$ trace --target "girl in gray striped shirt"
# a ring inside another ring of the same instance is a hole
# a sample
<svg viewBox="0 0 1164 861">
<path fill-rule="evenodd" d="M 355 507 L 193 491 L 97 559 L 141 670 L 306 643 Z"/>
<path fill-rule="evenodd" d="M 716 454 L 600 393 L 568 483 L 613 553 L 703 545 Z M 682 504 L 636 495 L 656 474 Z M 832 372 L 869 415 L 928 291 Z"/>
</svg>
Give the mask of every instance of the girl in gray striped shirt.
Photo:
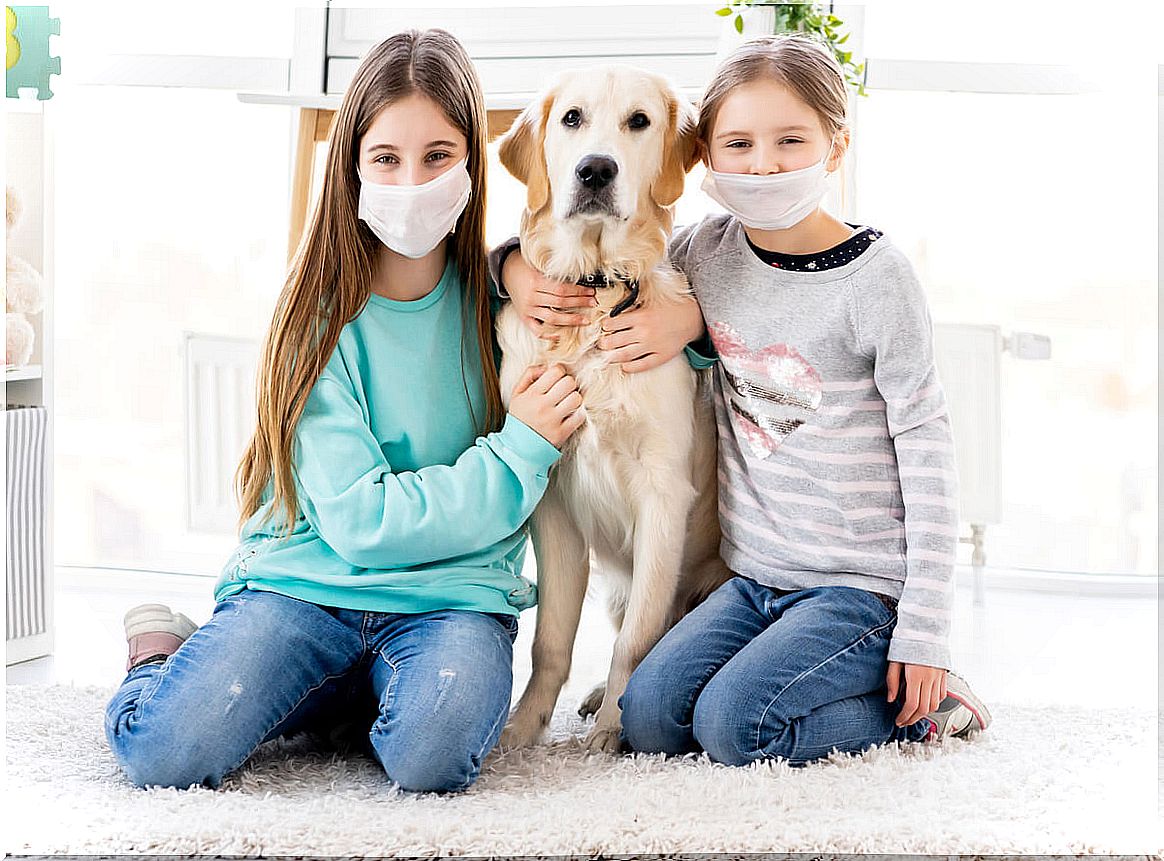
<svg viewBox="0 0 1164 861">
<path fill-rule="evenodd" d="M 828 176 L 840 167 L 849 144 L 844 78 L 834 57 L 813 41 L 792 37 L 767 37 L 746 43 L 721 65 L 706 91 L 696 132 L 708 170 L 703 189 L 729 212 L 675 232 L 670 259 L 689 278 L 702 319 L 644 307 L 621 315 L 600 345 L 632 372 L 672 359 L 686 339 L 707 330 L 687 351 L 693 365 L 714 368 L 719 443 L 721 554 L 735 576 L 669 631 L 637 668 L 621 701 L 624 739 L 636 751 L 676 753 L 704 750 L 716 761 L 735 765 L 778 756 L 796 764 L 892 741 L 933 740 L 986 729 L 990 715 L 961 678 L 947 672 L 957 526 L 956 474 L 948 415 L 933 358 L 932 329 L 924 295 L 909 261 L 878 231 L 840 222 L 820 207 Z M 518 302 L 521 278 L 506 261 L 505 283 Z M 568 309 L 574 300 L 560 295 L 550 301 Z M 532 307 L 529 315 L 545 319 L 544 308 Z"/>
</svg>

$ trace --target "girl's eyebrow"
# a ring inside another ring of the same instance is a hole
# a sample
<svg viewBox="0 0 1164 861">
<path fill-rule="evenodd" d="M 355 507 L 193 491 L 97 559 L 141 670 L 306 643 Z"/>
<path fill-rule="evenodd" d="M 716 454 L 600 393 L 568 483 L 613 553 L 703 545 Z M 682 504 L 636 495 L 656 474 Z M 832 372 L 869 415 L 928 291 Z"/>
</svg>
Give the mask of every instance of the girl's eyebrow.
<svg viewBox="0 0 1164 861">
<path fill-rule="evenodd" d="M 392 144 L 381 143 L 370 146 L 368 150 L 369 153 L 379 150 L 395 151 L 399 148 Z M 442 146 L 454 148 L 458 145 L 454 142 L 446 140 L 437 140 L 431 142 L 426 145 L 426 149 L 431 147 Z"/>
<path fill-rule="evenodd" d="M 808 125 L 794 125 L 776 129 L 776 132 L 780 134 L 797 131 L 802 132 L 808 132 L 812 130 Z M 751 135 L 752 131 L 726 131 L 715 136 L 715 140 L 719 140 L 728 137 L 738 136 L 741 137 L 747 137 Z"/>
</svg>

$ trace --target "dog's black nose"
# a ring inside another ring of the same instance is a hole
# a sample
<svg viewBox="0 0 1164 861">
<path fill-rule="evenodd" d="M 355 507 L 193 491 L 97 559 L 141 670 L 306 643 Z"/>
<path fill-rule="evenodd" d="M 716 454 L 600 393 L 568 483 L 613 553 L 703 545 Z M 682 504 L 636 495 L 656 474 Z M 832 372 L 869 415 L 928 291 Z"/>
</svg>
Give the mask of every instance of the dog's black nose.
<svg viewBox="0 0 1164 861">
<path fill-rule="evenodd" d="M 580 161 L 575 171 L 577 177 L 584 187 L 593 190 L 598 190 L 606 187 L 613 181 L 618 172 L 618 166 L 614 160 L 605 156 L 590 155 Z"/>
</svg>

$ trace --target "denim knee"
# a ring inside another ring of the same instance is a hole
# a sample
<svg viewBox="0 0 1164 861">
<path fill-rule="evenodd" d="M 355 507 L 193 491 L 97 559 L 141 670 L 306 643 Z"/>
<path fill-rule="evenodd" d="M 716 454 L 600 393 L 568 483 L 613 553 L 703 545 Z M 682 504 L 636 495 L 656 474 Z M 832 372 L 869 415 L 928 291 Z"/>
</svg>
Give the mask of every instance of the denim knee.
<svg viewBox="0 0 1164 861">
<path fill-rule="evenodd" d="M 693 729 L 693 733 L 696 740 L 712 761 L 726 765 L 735 766 L 745 765 L 761 757 L 756 742 L 755 725 L 749 726 L 735 715 L 709 714 L 707 710 L 701 709 L 697 701 Z"/>
<path fill-rule="evenodd" d="M 792 759 L 791 726 L 769 714 L 766 719 L 732 697 L 712 680 L 696 702 L 693 717 L 693 733 L 696 741 L 714 762 L 732 766 L 742 766 L 757 760 L 777 756 Z M 769 730 L 775 730 L 762 749 L 760 744 L 759 729 L 762 718 Z"/>
<path fill-rule="evenodd" d="M 179 728 L 167 724 L 162 714 L 139 713 L 136 698 L 115 697 L 106 710 L 105 733 L 112 752 L 131 783 L 140 788 L 148 786 L 183 788 L 198 785 L 219 786 L 229 764 L 218 764 L 211 761 L 213 751 L 211 741 L 191 734 L 197 730 L 190 726 Z"/>
<path fill-rule="evenodd" d="M 184 739 L 173 733 L 144 731 L 139 727 L 130 735 L 122 738 L 113 746 L 115 755 L 131 783 L 140 788 L 151 786 L 183 789 L 193 786 L 204 786 L 216 787 L 220 785 L 228 765 L 213 762 L 208 749 L 189 739 Z"/>
<path fill-rule="evenodd" d="M 666 694 L 675 686 L 664 685 L 651 671 L 649 666 L 641 664 L 629 680 L 626 690 L 620 700 L 623 739 L 633 751 L 648 753 L 682 754 L 692 750 L 690 729 L 682 723 L 682 706 Z"/>
<path fill-rule="evenodd" d="M 393 743 L 373 732 L 371 739 L 377 757 L 390 780 L 407 792 L 458 792 L 469 788 L 478 778 L 481 765 L 480 759 L 472 752 L 463 748 L 457 749 L 436 739 L 431 743 L 415 738 L 409 743 Z"/>
</svg>

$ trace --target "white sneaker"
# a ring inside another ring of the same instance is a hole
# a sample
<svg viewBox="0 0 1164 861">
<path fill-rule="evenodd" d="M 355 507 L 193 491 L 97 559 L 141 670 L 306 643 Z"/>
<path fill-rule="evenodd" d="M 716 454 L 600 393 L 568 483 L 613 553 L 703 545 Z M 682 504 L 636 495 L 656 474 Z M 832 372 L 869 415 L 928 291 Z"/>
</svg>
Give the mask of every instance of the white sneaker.
<svg viewBox="0 0 1164 861">
<path fill-rule="evenodd" d="M 126 613 L 123 619 L 129 651 L 126 670 L 151 660 L 163 659 L 174 653 L 198 627 L 184 614 L 172 612 L 168 606 L 159 604 L 143 604 L 132 608 Z"/>
<path fill-rule="evenodd" d="M 933 724 L 924 741 L 939 741 L 948 737 L 962 738 L 974 733 L 983 731 L 990 725 L 992 718 L 984 703 L 974 694 L 965 679 L 950 671 L 947 675 L 947 695 L 936 709 L 925 717 Z"/>
</svg>

